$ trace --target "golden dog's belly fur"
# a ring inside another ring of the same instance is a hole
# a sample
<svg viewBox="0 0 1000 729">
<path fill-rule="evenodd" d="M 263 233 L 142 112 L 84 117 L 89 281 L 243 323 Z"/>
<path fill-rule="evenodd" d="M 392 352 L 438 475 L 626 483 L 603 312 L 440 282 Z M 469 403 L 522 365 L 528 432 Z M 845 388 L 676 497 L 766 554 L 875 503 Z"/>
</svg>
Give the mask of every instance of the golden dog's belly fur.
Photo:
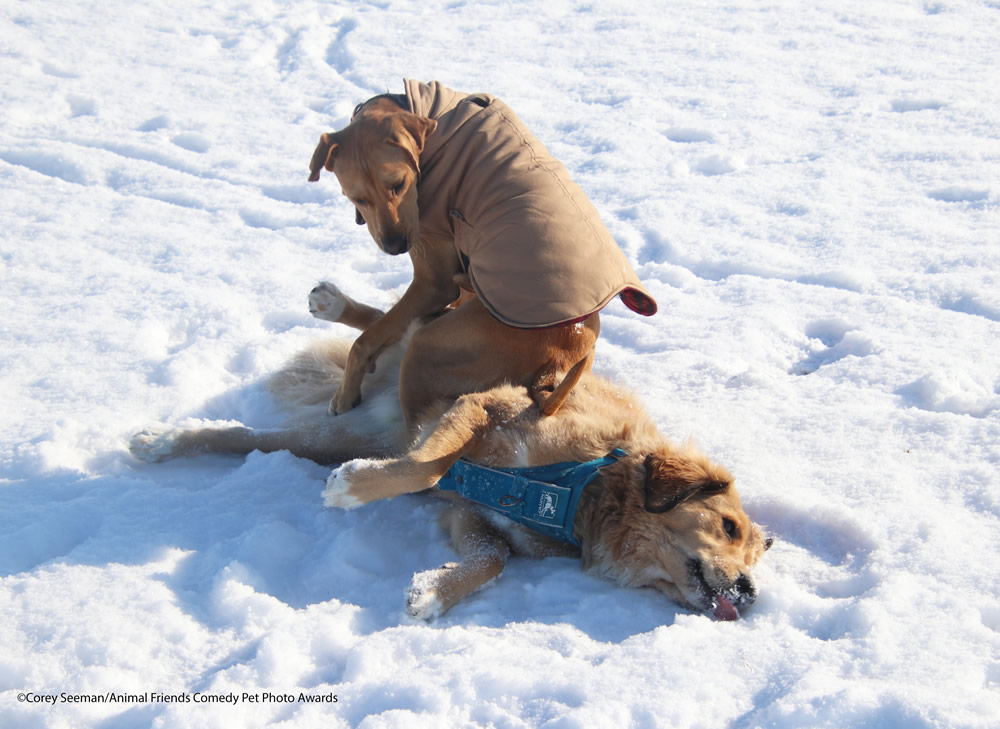
<svg viewBox="0 0 1000 729">
<path fill-rule="evenodd" d="M 585 568 L 626 585 L 654 587 L 681 604 L 705 612 L 723 606 L 747 607 L 758 594 L 750 569 L 770 544 L 744 512 L 729 472 L 689 445 L 678 446 L 662 436 L 640 403 L 629 392 L 591 373 L 583 374 L 556 413 L 545 417 L 525 386 L 505 385 L 441 401 L 423 411 L 414 440 L 400 409 L 395 379 L 409 336 L 380 357 L 375 373 L 366 379 L 363 405 L 335 419 L 326 414 L 325 402 L 338 385 L 351 343 L 319 342 L 271 378 L 276 397 L 290 406 L 292 415 L 286 428 L 264 431 L 241 428 L 145 431 L 132 438 L 131 449 L 136 456 L 152 461 L 200 452 L 288 451 L 323 463 L 343 463 L 330 476 L 323 496 L 328 506 L 354 508 L 382 499 L 431 489 L 459 457 L 488 466 L 516 467 L 595 459 L 621 447 L 627 455 L 605 469 L 586 487 L 573 526 L 580 550 L 563 545 L 455 497 L 441 519 L 460 558 L 454 563 L 415 576 L 408 594 L 408 611 L 417 617 L 432 618 L 500 575 L 510 553 L 538 556 L 579 552 Z M 311 311 L 327 318 L 359 306 L 327 284 L 312 291 Z"/>
</svg>

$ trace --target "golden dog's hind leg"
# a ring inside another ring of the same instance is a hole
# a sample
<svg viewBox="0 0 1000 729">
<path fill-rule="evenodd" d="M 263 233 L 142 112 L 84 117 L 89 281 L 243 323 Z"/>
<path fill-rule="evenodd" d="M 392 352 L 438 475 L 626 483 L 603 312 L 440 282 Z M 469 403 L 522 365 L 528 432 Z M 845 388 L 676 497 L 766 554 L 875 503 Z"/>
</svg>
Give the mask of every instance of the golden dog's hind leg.
<svg viewBox="0 0 1000 729">
<path fill-rule="evenodd" d="M 183 456 L 207 453 L 246 455 L 256 450 L 267 453 L 286 450 L 298 457 L 309 459 L 322 464 L 329 464 L 360 456 L 377 457 L 399 450 L 392 444 L 398 436 L 393 432 L 379 433 L 364 432 L 363 428 L 335 427 L 326 423 L 311 423 L 293 428 L 277 430 L 256 430 L 242 426 L 216 428 L 210 427 L 186 430 L 171 428 L 148 428 L 134 435 L 130 441 L 129 448 L 134 457 L 147 462 L 161 462 Z"/>
<path fill-rule="evenodd" d="M 385 314 L 380 310 L 356 301 L 345 295 L 333 284 L 323 281 L 312 289 L 308 297 L 309 311 L 314 317 L 324 320 L 343 324 L 363 331 L 380 319 Z"/>
<path fill-rule="evenodd" d="M 407 591 L 407 611 L 412 617 L 428 620 L 438 617 L 466 596 L 495 580 L 502 572 L 511 551 L 506 539 L 479 514 L 463 506 L 452 506 L 442 517 L 442 525 L 448 533 L 453 547 L 460 557 L 460 561 L 448 563 L 439 568 L 415 574 Z"/>
<path fill-rule="evenodd" d="M 511 419 L 532 405 L 527 397 L 507 396 L 503 397 L 487 392 L 461 396 L 441 417 L 423 441 L 401 458 L 382 460 L 354 459 L 334 470 L 328 479 L 324 495 L 326 505 L 347 509 L 355 508 L 371 502 L 431 488 L 443 477 L 454 463 L 475 445 L 496 423 Z"/>
</svg>

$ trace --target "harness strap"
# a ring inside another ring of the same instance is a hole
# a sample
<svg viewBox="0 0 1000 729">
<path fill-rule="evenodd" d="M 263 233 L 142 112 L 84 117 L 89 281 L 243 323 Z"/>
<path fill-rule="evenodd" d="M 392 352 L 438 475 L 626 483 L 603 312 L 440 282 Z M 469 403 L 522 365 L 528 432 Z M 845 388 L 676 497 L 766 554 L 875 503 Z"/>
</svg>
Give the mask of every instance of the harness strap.
<svg viewBox="0 0 1000 729">
<path fill-rule="evenodd" d="M 602 468 L 616 462 L 627 454 L 621 449 L 616 449 L 606 456 L 583 463 L 569 462 L 529 468 L 490 468 L 464 460 L 456 461 L 436 486 L 441 490 L 455 492 L 467 499 L 499 513 L 516 522 L 557 540 L 580 546 L 573 534 L 573 523 L 584 487 L 594 479 Z"/>
</svg>

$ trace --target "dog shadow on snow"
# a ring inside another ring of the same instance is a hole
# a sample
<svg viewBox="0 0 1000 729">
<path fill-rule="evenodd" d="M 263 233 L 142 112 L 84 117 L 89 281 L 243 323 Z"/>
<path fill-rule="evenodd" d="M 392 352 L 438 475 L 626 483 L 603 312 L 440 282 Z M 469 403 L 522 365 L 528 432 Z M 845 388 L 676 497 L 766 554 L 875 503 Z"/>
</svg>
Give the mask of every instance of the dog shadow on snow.
<svg viewBox="0 0 1000 729">
<path fill-rule="evenodd" d="M 316 605 L 357 607 L 351 618 L 351 630 L 365 634 L 404 625 L 501 627 L 523 622 L 571 625 L 599 642 L 617 642 L 674 622 L 678 615 L 692 614 L 653 589 L 630 589 L 582 572 L 578 558 L 552 557 L 544 559 L 511 558 L 503 574 L 494 582 L 428 624 L 411 618 L 405 611 L 405 593 L 413 574 L 457 559 L 437 521 L 447 504 L 431 494 L 406 495 L 349 512 L 323 507 L 321 495 L 329 469 L 280 451 L 272 454 L 253 453 L 249 457 L 202 455 L 162 464 L 136 464 L 134 477 L 141 490 L 161 494 L 141 522 L 131 527 L 137 538 L 85 561 L 142 564 L 157 560 L 170 549 L 185 553 L 170 569 L 155 576 L 177 596 L 180 607 L 203 623 L 221 630 L 241 613 L 261 609 L 239 585 L 250 587 L 257 596 L 268 596 L 297 611 Z M 105 488 L 117 487 L 110 479 Z"/>
<path fill-rule="evenodd" d="M 234 595 L 248 595 L 246 588 L 297 611 L 315 605 L 352 607 L 352 631 L 367 633 L 401 625 L 420 624 L 405 613 L 405 592 L 413 575 L 457 558 L 437 522 L 445 503 L 430 494 L 407 495 L 347 512 L 323 507 L 321 494 L 331 469 L 282 451 L 238 456 L 202 454 L 157 464 L 140 463 L 124 450 L 94 457 L 88 477 L 67 473 L 34 480 L 17 499 L 32 517 L 32 524 L 16 532 L 0 563 L 0 574 L 26 572 L 46 563 L 147 565 L 167 561 L 152 574 L 176 595 L 179 607 L 202 623 L 218 629 L 229 625 L 241 611 L 257 609 Z M 496 627 L 523 622 L 570 625 L 600 642 L 617 642 L 675 622 L 680 615 L 710 620 L 675 604 L 656 590 L 624 588 L 603 578 L 586 574 L 574 558 L 511 559 L 500 578 L 427 625 L 442 628 L 457 625 Z M 252 427 L 277 427 L 280 410 L 262 382 L 253 382 L 206 401 L 191 417 L 213 419 L 233 417 Z M 768 610 L 767 585 L 763 583 L 760 602 L 745 617 Z M 780 546 L 784 535 L 774 532 Z"/>
</svg>

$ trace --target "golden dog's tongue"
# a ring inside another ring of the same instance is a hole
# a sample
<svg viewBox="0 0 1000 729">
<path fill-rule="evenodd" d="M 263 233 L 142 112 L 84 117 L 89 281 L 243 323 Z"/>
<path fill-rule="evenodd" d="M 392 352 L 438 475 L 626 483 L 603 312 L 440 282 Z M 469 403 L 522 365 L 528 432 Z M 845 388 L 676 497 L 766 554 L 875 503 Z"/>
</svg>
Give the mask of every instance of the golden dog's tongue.
<svg viewBox="0 0 1000 729">
<path fill-rule="evenodd" d="M 717 599 L 717 604 L 714 613 L 714 617 L 719 620 L 732 621 L 739 619 L 739 614 L 737 610 L 733 605 L 726 597 L 719 595 Z"/>
</svg>

